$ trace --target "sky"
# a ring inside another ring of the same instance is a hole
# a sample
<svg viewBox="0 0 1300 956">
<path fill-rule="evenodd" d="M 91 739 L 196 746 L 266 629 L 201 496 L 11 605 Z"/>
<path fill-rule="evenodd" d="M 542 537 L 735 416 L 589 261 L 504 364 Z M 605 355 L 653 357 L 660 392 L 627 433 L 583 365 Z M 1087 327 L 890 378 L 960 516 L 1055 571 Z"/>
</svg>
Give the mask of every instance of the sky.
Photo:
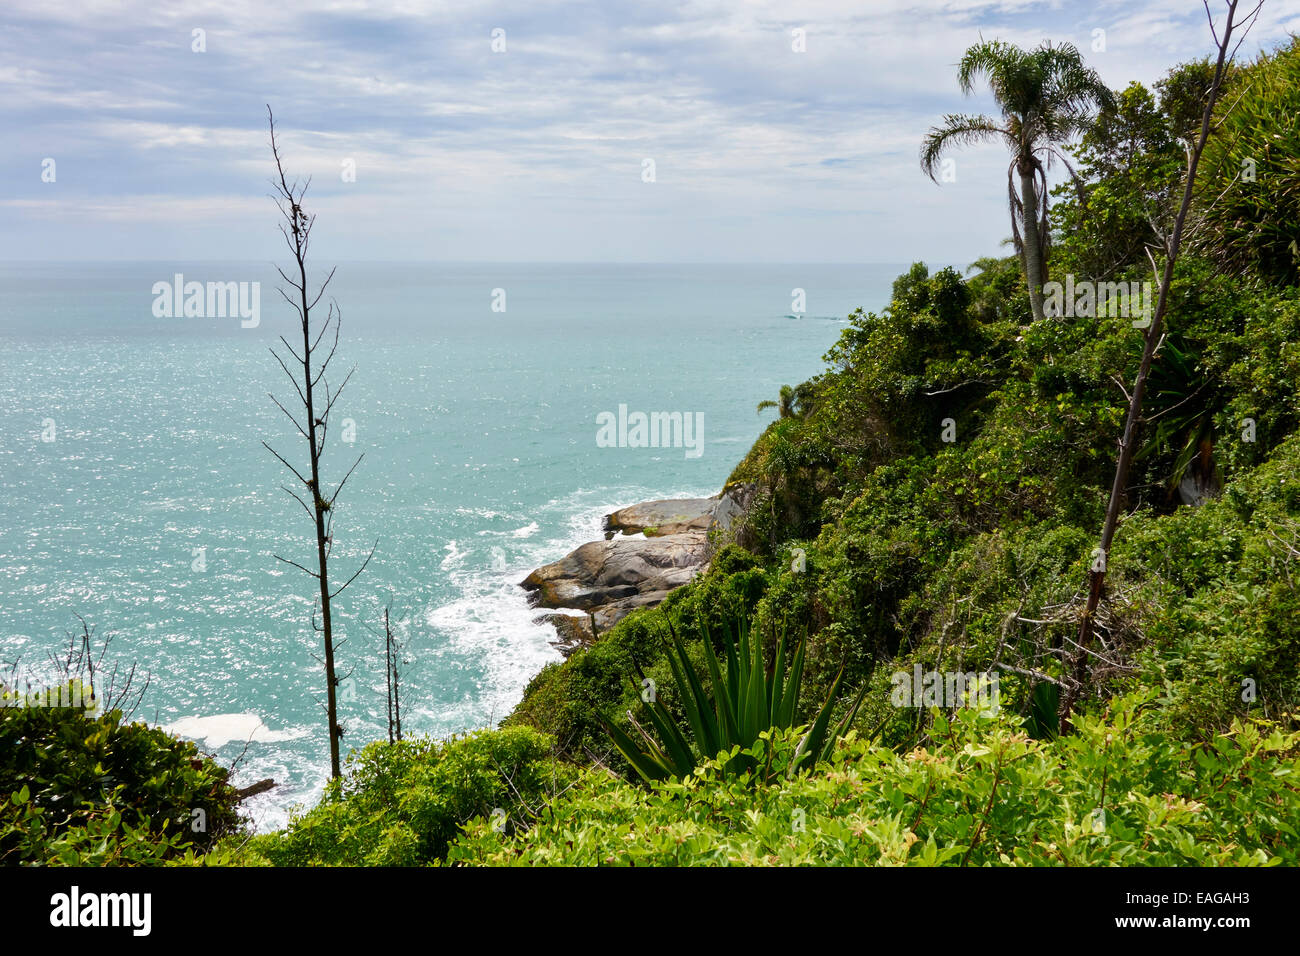
<svg viewBox="0 0 1300 956">
<path fill-rule="evenodd" d="M 653 3 L 514 0 L 495 2 L 191 0 L 4 0 L 0 25 L 0 260 L 227 260 L 283 257 L 273 201 L 266 105 L 272 107 L 289 172 L 313 178 L 307 207 L 318 215 L 313 253 L 332 260 L 676 262 L 966 262 L 995 253 L 1010 233 L 1004 148 L 993 144 L 955 152 L 954 181 L 936 185 L 920 172 L 917 156 L 922 137 L 945 113 L 992 111 L 988 95 L 961 96 L 954 71 L 963 51 L 982 37 L 1021 44 L 1072 42 L 1111 87 L 1153 82 L 1175 64 L 1213 51 L 1205 11 L 1195 0 L 839 0 L 671 0 Z M 1268 0 L 1238 57 L 1247 59 L 1300 31 L 1300 0 Z"/>
</svg>

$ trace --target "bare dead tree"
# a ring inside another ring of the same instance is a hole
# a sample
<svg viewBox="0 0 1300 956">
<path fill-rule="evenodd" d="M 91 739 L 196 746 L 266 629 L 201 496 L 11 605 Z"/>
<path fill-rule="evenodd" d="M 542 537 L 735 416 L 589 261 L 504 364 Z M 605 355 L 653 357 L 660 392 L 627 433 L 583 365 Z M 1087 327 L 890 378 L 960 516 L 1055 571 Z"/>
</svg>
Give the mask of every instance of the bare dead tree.
<svg viewBox="0 0 1300 956">
<path fill-rule="evenodd" d="M 328 564 L 332 549 L 335 506 L 342 490 L 364 456 L 360 455 L 328 496 L 322 484 L 321 468 L 332 410 L 356 369 L 349 370 L 336 390 L 331 388 L 326 375 L 338 347 L 341 313 L 332 299 L 319 330 L 313 330 L 311 316 L 335 273 L 332 268 L 313 297 L 308 292 L 307 257 L 315 216 L 305 212 L 302 202 L 311 181 L 288 181 L 276 141 L 273 115 L 268 104 L 271 149 L 276 165 L 276 178 L 272 179 L 274 198 L 282 216 L 281 232 L 294 259 L 295 279 L 276 267 L 292 294 L 282 287 L 277 290 L 298 316 L 302 334 L 302 354 L 298 353 L 282 335 L 279 341 L 293 361 L 293 369 L 274 347 L 269 349 L 295 389 L 306 416 L 303 423 L 271 394 L 271 400 L 289 419 L 305 441 L 310 462 L 307 476 L 265 441 L 261 442 L 301 484 L 301 492 L 286 484 L 281 487 L 302 506 L 315 525 L 316 570 L 276 554 L 276 559 L 308 574 L 318 582 L 320 625 L 313 608 L 312 627 L 322 635 L 326 678 L 326 713 L 328 718 L 332 777 L 340 777 L 340 738 L 345 734 L 337 714 L 337 691 L 340 681 L 336 671 L 332 602 L 364 571 L 375 551 L 377 541 L 358 570 L 339 587 L 331 589 Z M 333 326 L 333 337 L 322 350 L 322 343 Z"/>
<path fill-rule="evenodd" d="M 1200 159 L 1210 133 L 1213 116 L 1226 68 L 1231 61 L 1262 6 L 1262 0 L 1244 17 L 1236 18 L 1240 0 L 1224 0 L 1227 14 L 1222 36 L 1217 32 L 1208 0 L 1203 1 L 1211 32 L 1217 44 L 1217 62 L 1203 112 L 1200 132 L 1195 142 L 1187 144 L 1187 170 L 1182 199 L 1172 232 L 1164 241 L 1164 261 L 1155 313 L 1145 333 L 1145 347 L 1130 399 L 1125 428 L 1118 443 L 1119 454 L 1098 550 L 1089 572 L 1089 591 L 1086 606 L 1080 620 L 1076 646 L 1071 658 L 1073 675 L 1061 696 L 1058 715 L 1060 733 L 1069 733 L 1075 705 L 1086 684 L 1096 613 L 1103 595 L 1107 572 L 1107 561 L 1126 494 L 1131 463 L 1138 444 L 1138 433 L 1143 421 L 1143 398 L 1154 356 L 1163 341 L 1163 328 L 1170 288 L 1183 237 L 1184 228 L 1191 205 Z M 1232 44 L 1233 35 L 1241 31 L 1235 48 Z"/>
<path fill-rule="evenodd" d="M 386 678 L 388 734 L 390 745 L 395 742 L 394 731 L 393 702 L 393 684 L 394 670 L 392 660 L 392 640 L 389 622 L 389 609 L 386 605 L 384 612 Z"/>
<path fill-rule="evenodd" d="M 386 605 L 384 612 L 385 649 L 389 744 L 402 740 L 400 709 L 400 678 L 399 665 L 401 654 L 400 644 L 393 635 L 390 624 L 390 608 Z"/>
</svg>

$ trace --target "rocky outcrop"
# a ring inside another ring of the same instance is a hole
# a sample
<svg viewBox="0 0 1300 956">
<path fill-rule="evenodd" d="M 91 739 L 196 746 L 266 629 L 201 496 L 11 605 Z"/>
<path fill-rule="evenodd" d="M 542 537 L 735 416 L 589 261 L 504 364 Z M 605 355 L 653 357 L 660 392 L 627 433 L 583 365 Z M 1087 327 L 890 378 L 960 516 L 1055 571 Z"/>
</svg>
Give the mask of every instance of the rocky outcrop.
<svg viewBox="0 0 1300 956">
<path fill-rule="evenodd" d="M 604 518 L 604 528 L 606 539 L 610 539 L 618 532 L 631 535 L 641 533 L 651 537 L 701 531 L 707 532 L 713 521 L 713 511 L 720 501 L 720 497 L 687 499 L 670 499 L 641 503 L 616 511 Z"/>
<path fill-rule="evenodd" d="M 538 605 L 551 608 L 571 608 L 590 611 L 649 592 L 666 591 L 688 582 L 706 559 L 707 540 L 704 533 L 689 532 L 652 538 L 630 538 L 622 535 L 616 539 L 585 544 L 562 559 L 535 571 L 522 582 L 523 587 L 533 593 L 533 600 Z"/>
<path fill-rule="evenodd" d="M 521 584 L 535 607 L 584 612 L 543 614 L 537 619 L 556 625 L 558 647 L 565 655 L 593 641 L 633 610 L 657 605 L 674 589 L 689 582 L 706 567 L 718 543 L 725 539 L 749 503 L 750 487 L 739 486 L 712 498 L 672 499 L 640 503 L 614 512 L 604 519 L 605 540 L 586 543 L 560 560 L 533 571 Z"/>
</svg>

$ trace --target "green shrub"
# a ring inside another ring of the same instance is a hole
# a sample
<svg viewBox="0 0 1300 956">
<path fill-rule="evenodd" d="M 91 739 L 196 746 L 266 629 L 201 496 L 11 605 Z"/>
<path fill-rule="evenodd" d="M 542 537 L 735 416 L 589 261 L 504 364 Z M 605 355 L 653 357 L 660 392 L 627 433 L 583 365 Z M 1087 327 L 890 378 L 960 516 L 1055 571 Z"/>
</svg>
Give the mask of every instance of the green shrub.
<svg viewBox="0 0 1300 956">
<path fill-rule="evenodd" d="M 124 722 L 120 710 L 98 715 L 80 708 L 48 706 L 0 706 L 0 862 L 81 865 L 157 862 L 192 848 L 201 851 L 238 829 L 237 797 L 227 781 L 227 771 L 197 751 L 193 743 L 182 741 L 144 723 Z"/>
<path fill-rule="evenodd" d="M 240 855 L 240 862 L 268 862 L 277 866 L 423 866 L 440 859 L 462 826 L 475 817 L 489 819 L 490 825 L 508 829 L 526 824 L 551 796 L 563 790 L 576 774 L 572 767 L 553 759 L 554 740 L 529 729 L 519 727 L 480 732 L 443 742 L 421 737 L 393 743 L 375 742 L 349 756 L 342 781 L 327 785 L 326 793 L 316 808 L 296 813 L 285 830 L 254 837 Z"/>
<path fill-rule="evenodd" d="M 1300 734 L 1283 734 L 1265 721 L 1240 722 L 1205 743 L 1178 741 L 1152 725 L 1143 699 L 1118 698 L 1105 718 L 1081 717 L 1074 736 L 1046 743 L 1028 738 L 1013 719 L 963 709 L 952 721 L 936 714 L 931 746 L 902 753 L 854 739 L 843 742 L 829 762 L 810 775 L 780 776 L 767 786 L 723 772 L 726 754 L 684 779 L 657 783 L 648 791 L 592 770 L 528 830 L 505 835 L 478 821 L 448 850 L 448 863 L 472 865 L 1141 865 L 1150 866 L 1295 864 L 1300 858 Z M 798 746 L 798 735 L 772 732 L 747 751 L 752 760 L 778 768 L 790 766 Z"/>
</svg>

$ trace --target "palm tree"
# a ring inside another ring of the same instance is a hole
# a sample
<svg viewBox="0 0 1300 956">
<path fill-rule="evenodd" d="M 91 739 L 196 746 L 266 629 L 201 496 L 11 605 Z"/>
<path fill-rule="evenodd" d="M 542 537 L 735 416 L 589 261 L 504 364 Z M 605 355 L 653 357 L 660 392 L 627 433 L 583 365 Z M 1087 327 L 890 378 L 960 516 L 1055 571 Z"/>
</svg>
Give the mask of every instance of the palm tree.
<svg viewBox="0 0 1300 956">
<path fill-rule="evenodd" d="M 1095 71 L 1086 67 L 1077 48 L 1067 43 L 1054 47 L 1049 41 L 1031 51 L 997 40 L 981 42 L 967 50 L 959 64 L 958 79 L 963 95 L 971 95 L 977 78 L 985 77 L 1003 115 L 1000 121 L 985 115 L 948 114 L 941 125 L 931 129 L 922 146 L 920 160 L 923 171 L 937 182 L 935 172 L 943 154 L 951 146 L 1000 139 L 1008 145 L 1012 156 L 1008 171 L 1008 188 L 1014 243 L 1022 262 L 1035 320 L 1044 318 L 1042 285 L 1047 281 L 1048 215 L 1046 172 L 1054 159 L 1061 159 L 1083 195 L 1080 180 L 1059 148 L 1091 123 L 1092 108 L 1113 108 L 1114 96 Z"/>
<path fill-rule="evenodd" d="M 781 386 L 779 401 L 767 400 L 758 403 L 756 411 L 760 413 L 769 408 L 777 408 L 781 419 L 793 417 L 799 417 L 809 410 L 812 402 L 812 386 L 807 381 L 793 388 L 788 385 Z"/>
</svg>

